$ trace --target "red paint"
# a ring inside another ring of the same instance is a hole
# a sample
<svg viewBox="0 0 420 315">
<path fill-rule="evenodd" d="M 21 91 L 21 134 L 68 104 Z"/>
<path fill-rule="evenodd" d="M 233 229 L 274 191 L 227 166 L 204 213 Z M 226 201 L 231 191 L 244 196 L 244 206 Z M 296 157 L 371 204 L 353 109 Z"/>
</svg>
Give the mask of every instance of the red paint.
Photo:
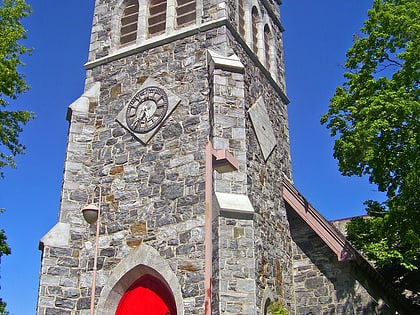
<svg viewBox="0 0 420 315">
<path fill-rule="evenodd" d="M 115 315 L 177 315 L 175 301 L 171 292 L 161 281 L 154 277 L 149 275 L 145 275 L 138 280 L 125 292 L 120 301 Z"/>
</svg>

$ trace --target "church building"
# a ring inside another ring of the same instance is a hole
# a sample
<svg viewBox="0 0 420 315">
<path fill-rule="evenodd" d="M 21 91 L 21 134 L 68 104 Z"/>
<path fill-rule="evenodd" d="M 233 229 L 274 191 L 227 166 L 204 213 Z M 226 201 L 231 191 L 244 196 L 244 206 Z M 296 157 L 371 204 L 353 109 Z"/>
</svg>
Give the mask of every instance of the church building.
<svg viewBox="0 0 420 315">
<path fill-rule="evenodd" d="M 220 314 L 271 315 L 274 309 L 282 309 L 291 314 L 409 314 L 407 307 L 369 263 L 354 249 L 340 232 L 317 212 L 294 187 L 292 180 L 283 48 L 279 0 L 96 0 L 95 5 L 84 92 L 68 109 L 69 127 L 58 222 L 39 242 L 42 254 L 37 311 L 37 315 Z"/>
</svg>

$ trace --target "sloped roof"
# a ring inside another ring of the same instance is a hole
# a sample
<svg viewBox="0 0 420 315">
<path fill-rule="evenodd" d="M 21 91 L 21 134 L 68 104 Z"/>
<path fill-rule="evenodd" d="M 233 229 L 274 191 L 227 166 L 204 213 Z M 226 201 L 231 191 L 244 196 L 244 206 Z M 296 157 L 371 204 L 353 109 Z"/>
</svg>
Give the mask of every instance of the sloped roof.
<svg viewBox="0 0 420 315">
<path fill-rule="evenodd" d="M 367 259 L 362 256 L 349 242 L 344 235 L 322 216 L 299 192 L 290 181 L 288 178 L 283 177 L 283 199 L 306 223 L 337 256 L 338 262 L 353 262 L 373 281 L 375 286 L 379 286 L 384 292 L 384 298 L 388 303 L 392 305 L 403 314 L 412 314 L 413 308 L 418 311 L 417 307 L 408 302 L 409 301 L 399 294 L 393 289 L 391 284 L 387 281 L 382 276 Z"/>
<path fill-rule="evenodd" d="M 286 178 L 283 182 L 283 198 L 294 210 L 311 228 L 328 246 L 337 256 L 338 260 L 341 261 L 356 260 L 356 251 L 341 233 L 334 227 L 317 211 L 309 203 Z"/>
</svg>

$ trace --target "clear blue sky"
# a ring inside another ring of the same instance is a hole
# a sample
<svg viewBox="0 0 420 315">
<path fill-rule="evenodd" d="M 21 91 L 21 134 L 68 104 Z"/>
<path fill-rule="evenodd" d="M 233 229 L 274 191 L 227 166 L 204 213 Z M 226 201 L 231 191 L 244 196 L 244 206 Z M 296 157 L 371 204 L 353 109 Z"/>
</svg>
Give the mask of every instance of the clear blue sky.
<svg viewBox="0 0 420 315">
<path fill-rule="evenodd" d="M 27 65 L 23 70 L 32 89 L 14 102 L 12 108 L 26 109 L 36 113 L 37 119 L 27 125 L 21 139 L 27 147 L 26 154 L 17 158 L 18 169 L 5 169 L 5 178 L 0 180 L 0 208 L 6 208 L 6 213 L 0 215 L 0 228 L 5 228 L 12 251 L 11 256 L 4 256 L 0 265 L 1 283 L 0 295 L 8 304 L 8 309 L 12 315 L 24 315 L 35 314 L 41 253 L 38 249 L 39 240 L 57 222 L 68 124 L 65 119 L 67 107 L 83 93 L 85 74 L 83 66 L 87 59 L 94 0 L 59 1 L 55 0 L 30 0 L 34 13 L 24 21 L 29 33 L 26 45 L 34 48 L 32 55 L 25 58 Z M 327 111 L 329 100 L 337 85 L 341 84 L 346 50 L 352 46 L 352 35 L 359 32 L 372 0 L 324 0 L 320 1 L 298 0 L 284 0 L 281 8 L 282 22 L 285 27 L 284 40 L 286 66 L 287 94 L 291 101 L 289 108 L 289 122 L 291 139 L 294 183 L 303 194 L 328 220 L 363 214 L 363 200 L 379 197 L 374 186 L 369 186 L 366 179 L 344 178 L 339 174 L 336 161 L 332 157 L 333 142 L 327 129 L 319 123 L 320 116 Z"/>
</svg>

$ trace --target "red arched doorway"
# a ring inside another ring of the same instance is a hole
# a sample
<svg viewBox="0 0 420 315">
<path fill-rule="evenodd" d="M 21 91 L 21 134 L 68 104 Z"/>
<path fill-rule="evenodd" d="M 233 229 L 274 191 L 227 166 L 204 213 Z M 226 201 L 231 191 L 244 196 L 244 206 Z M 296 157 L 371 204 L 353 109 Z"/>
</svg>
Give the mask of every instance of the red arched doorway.
<svg viewBox="0 0 420 315">
<path fill-rule="evenodd" d="M 116 315 L 177 315 L 175 301 L 171 292 L 160 280 L 150 275 L 144 275 L 139 279 L 125 292 L 120 301 L 116 311 Z"/>
</svg>

